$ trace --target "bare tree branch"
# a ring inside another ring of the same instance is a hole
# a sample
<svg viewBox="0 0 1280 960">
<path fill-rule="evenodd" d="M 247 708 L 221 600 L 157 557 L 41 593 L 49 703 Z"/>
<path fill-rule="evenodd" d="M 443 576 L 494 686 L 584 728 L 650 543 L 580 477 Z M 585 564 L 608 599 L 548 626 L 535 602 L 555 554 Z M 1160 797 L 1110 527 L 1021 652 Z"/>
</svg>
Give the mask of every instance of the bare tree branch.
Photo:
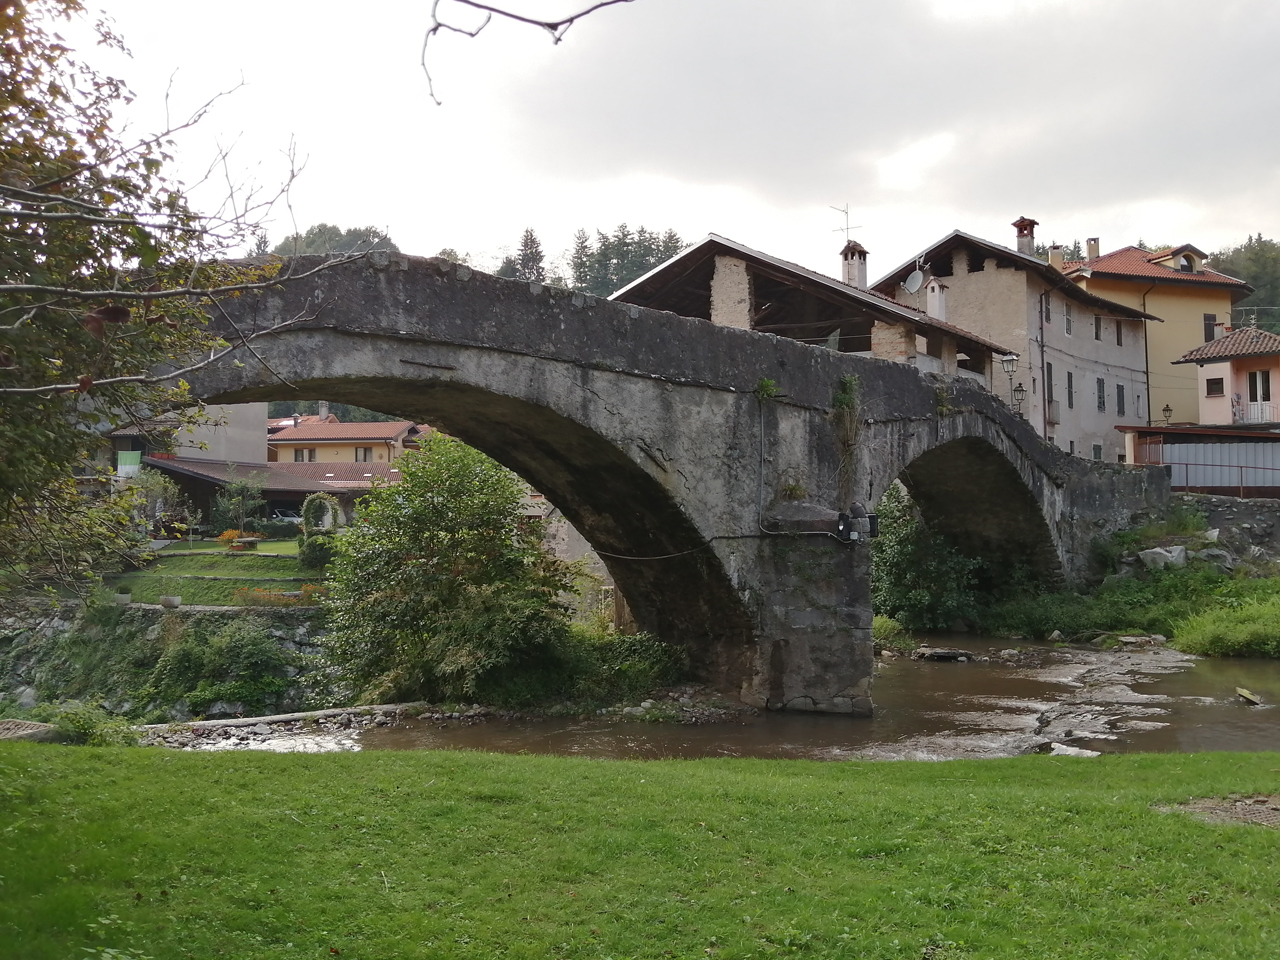
<svg viewBox="0 0 1280 960">
<path fill-rule="evenodd" d="M 310 321 L 318 318 L 324 309 L 331 304 L 332 300 L 321 304 L 312 311 L 305 311 L 288 320 L 282 321 L 260 331 L 245 335 L 236 328 L 236 332 L 240 334 L 242 343 L 232 344 L 202 360 L 179 369 L 163 374 L 141 374 L 94 380 L 91 385 L 96 388 L 127 383 L 149 385 L 172 381 L 204 368 L 243 347 L 248 347 L 261 362 L 271 370 L 261 356 L 249 346 L 250 341 L 279 332 L 298 323 Z M 78 381 L 71 383 L 53 384 L 34 387 L 0 387 L 0 395 L 23 395 L 69 393 L 82 389 Z"/>
<path fill-rule="evenodd" d="M 450 32 L 473 38 L 479 35 L 495 17 L 541 28 L 549 34 L 555 44 L 560 43 L 568 29 L 579 20 L 603 8 L 623 3 L 629 3 L 633 0 L 600 0 L 577 12 L 557 20 L 539 19 L 516 13 L 499 6 L 477 0 L 452 0 L 450 1 L 485 13 L 483 21 L 477 26 L 469 28 L 441 20 L 439 9 L 442 0 L 432 0 L 430 25 L 424 35 L 419 62 L 428 82 L 428 92 L 436 106 L 442 103 L 435 93 L 433 79 L 427 64 L 427 48 L 432 37 L 442 32 Z"/>
</svg>

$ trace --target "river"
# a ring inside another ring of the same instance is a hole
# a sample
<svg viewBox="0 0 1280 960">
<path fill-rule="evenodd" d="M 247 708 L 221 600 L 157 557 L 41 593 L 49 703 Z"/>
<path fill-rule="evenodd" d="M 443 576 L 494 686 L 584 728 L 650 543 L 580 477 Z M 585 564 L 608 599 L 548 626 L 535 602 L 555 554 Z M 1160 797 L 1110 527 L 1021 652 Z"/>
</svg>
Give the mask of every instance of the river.
<svg viewBox="0 0 1280 960">
<path fill-rule="evenodd" d="M 606 718 L 434 723 L 422 721 L 361 731 L 348 746 L 360 749 L 468 749 L 610 758 L 667 758 L 732 757 L 933 760 L 1008 756 L 1068 748 L 1106 753 L 1280 750 L 1280 660 L 1199 660 L 1161 647 L 1104 651 L 1022 643 L 1017 655 L 1000 656 L 1007 642 L 953 635 L 930 640 L 973 653 L 966 662 L 928 662 L 901 658 L 878 663 L 874 687 L 875 717 L 868 720 L 838 716 L 763 712 L 727 722 L 695 725 Z M 1263 706 L 1250 706 L 1234 692 L 1238 685 L 1262 696 Z"/>
</svg>

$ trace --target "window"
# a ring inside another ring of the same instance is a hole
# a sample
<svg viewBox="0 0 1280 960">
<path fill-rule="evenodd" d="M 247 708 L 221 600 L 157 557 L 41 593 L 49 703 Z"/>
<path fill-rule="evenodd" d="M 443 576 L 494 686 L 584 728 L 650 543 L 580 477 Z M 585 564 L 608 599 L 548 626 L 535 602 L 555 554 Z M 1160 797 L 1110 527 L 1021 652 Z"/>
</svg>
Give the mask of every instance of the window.
<svg viewBox="0 0 1280 960">
<path fill-rule="evenodd" d="M 1096 382 L 1097 398 L 1097 408 L 1099 412 L 1106 412 L 1106 393 L 1105 380 L 1102 378 L 1097 378 Z"/>
<path fill-rule="evenodd" d="M 1206 388 L 1205 393 L 1206 397 L 1221 397 L 1225 395 L 1224 382 L 1224 378 L 1210 378 L 1206 379 Z"/>
<path fill-rule="evenodd" d="M 1135 416 L 1140 418 L 1143 416 L 1142 407 L 1142 397 L 1141 393 L 1137 393 L 1135 396 L 1134 410 L 1135 408 Z"/>
<path fill-rule="evenodd" d="M 373 447 L 355 447 L 355 462 L 369 462 L 373 459 L 372 455 L 373 451 Z"/>
<path fill-rule="evenodd" d="M 316 448 L 294 448 L 294 462 L 312 462 L 316 461 Z"/>
<path fill-rule="evenodd" d="M 1116 318 L 1115 322 L 1116 342 L 1117 346 L 1123 346 L 1123 326 L 1120 319 Z"/>
<path fill-rule="evenodd" d="M 1041 318 L 1047 324 L 1052 322 L 1051 309 L 1051 295 L 1048 291 L 1041 295 Z"/>
<path fill-rule="evenodd" d="M 1052 363 L 1045 363 L 1046 390 L 1045 397 L 1047 402 L 1052 404 L 1054 400 L 1053 375 L 1053 367 Z"/>
<path fill-rule="evenodd" d="M 1035 395 L 1037 394 L 1037 382 L 1036 378 L 1032 378 L 1032 394 Z"/>
<path fill-rule="evenodd" d="M 1075 441 L 1070 439 L 1069 444 L 1069 453 L 1074 456 L 1076 451 L 1075 450 Z"/>
<path fill-rule="evenodd" d="M 1127 458 L 1126 454 L 1117 454 L 1117 463 L 1123 464 L 1127 462 Z"/>
<path fill-rule="evenodd" d="M 1204 342 L 1209 342 L 1215 339 L 1217 322 L 1216 315 L 1207 313 L 1203 315 L 1204 333 Z"/>
<path fill-rule="evenodd" d="M 1123 384 L 1116 384 L 1116 410 L 1117 416 L 1122 417 L 1126 415 L 1125 402 L 1125 389 Z"/>
<path fill-rule="evenodd" d="M 1073 373 L 1069 370 L 1066 374 L 1066 383 L 1067 405 L 1068 409 L 1074 409 L 1074 388 Z"/>
<path fill-rule="evenodd" d="M 1262 402 L 1270 402 L 1270 370 L 1250 371 L 1248 375 L 1248 382 L 1249 402 L 1253 403 Z"/>
<path fill-rule="evenodd" d="M 1102 337 L 1102 317 L 1099 315 L 1094 315 L 1094 339 L 1097 341 L 1101 341 Z"/>
<path fill-rule="evenodd" d="M 1194 262 L 1188 255 L 1182 255 L 1179 261 L 1179 268 L 1181 272 L 1194 272 Z"/>
<path fill-rule="evenodd" d="M 1103 459 L 1102 444 L 1093 444 L 1092 448 L 1093 458 L 1094 460 L 1099 461 Z"/>
<path fill-rule="evenodd" d="M 1073 315 L 1071 302 L 1064 303 L 1064 329 L 1067 336 L 1072 334 Z"/>
</svg>

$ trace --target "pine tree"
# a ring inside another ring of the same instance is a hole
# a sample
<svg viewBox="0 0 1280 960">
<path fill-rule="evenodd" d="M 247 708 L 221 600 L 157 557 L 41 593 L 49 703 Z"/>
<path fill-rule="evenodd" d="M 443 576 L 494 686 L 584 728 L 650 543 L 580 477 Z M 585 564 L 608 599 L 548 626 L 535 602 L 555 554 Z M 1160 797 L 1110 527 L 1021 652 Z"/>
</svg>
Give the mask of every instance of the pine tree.
<svg viewBox="0 0 1280 960">
<path fill-rule="evenodd" d="M 531 227 L 524 231 L 516 258 L 517 269 L 516 278 L 522 280 L 541 283 L 545 282 L 546 278 L 543 250 L 535 232 Z"/>
<path fill-rule="evenodd" d="M 593 263 L 594 251 L 589 234 L 583 229 L 579 229 L 574 236 L 574 241 L 570 256 L 570 266 L 572 274 L 572 284 L 575 289 L 584 290 L 592 289 L 594 277 L 592 269 Z"/>
</svg>

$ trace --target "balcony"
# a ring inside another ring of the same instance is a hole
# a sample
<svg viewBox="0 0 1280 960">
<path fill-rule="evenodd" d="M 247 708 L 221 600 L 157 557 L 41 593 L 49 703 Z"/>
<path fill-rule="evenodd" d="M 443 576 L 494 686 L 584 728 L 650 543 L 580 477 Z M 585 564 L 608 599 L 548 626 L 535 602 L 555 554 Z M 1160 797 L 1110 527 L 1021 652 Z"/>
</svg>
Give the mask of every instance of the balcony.
<svg viewBox="0 0 1280 960">
<path fill-rule="evenodd" d="M 1238 402 L 1233 405 L 1233 423 L 1255 424 L 1272 423 L 1277 422 L 1277 404 L 1270 402 L 1252 402 L 1242 403 Z"/>
</svg>

